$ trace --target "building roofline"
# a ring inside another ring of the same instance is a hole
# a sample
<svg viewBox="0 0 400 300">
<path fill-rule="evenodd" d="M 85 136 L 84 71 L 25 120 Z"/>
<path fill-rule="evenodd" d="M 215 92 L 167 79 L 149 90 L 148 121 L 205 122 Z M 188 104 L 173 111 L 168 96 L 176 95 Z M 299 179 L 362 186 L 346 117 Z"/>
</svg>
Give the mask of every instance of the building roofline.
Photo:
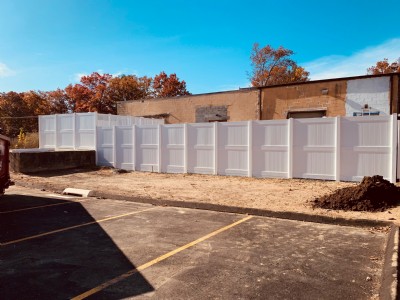
<svg viewBox="0 0 400 300">
<path fill-rule="evenodd" d="M 280 84 L 268 86 L 254 87 L 244 88 L 247 89 L 262 89 L 279 87 L 286 86 L 300 85 L 304 84 L 319 83 L 329 82 L 343 80 L 354 80 L 361 79 L 376 78 L 389 76 L 390 77 L 398 75 L 399 77 L 400 73 L 397 72 L 395 73 L 380 74 L 374 75 L 362 75 L 356 76 L 342 77 L 325 79 L 313 80 L 302 82 L 296 82 L 284 84 Z"/>
<path fill-rule="evenodd" d="M 157 98 L 148 98 L 132 100 L 124 101 L 119 101 L 118 103 L 140 102 L 149 101 L 171 100 L 173 99 L 178 100 L 192 97 L 196 97 L 208 95 L 224 94 L 228 93 L 247 92 L 262 89 L 267 89 L 287 86 L 304 85 L 315 83 L 320 83 L 336 81 L 341 80 L 352 80 L 363 79 L 384 77 L 388 76 L 390 77 L 398 75 L 399 77 L 400 73 L 389 73 L 387 74 L 367 75 L 351 76 L 347 77 L 331 78 L 327 79 L 313 80 L 302 82 L 296 82 L 284 84 L 271 85 L 271 86 L 252 87 L 240 88 L 236 90 L 232 90 L 213 92 L 196 94 L 180 96 L 173 97 Z"/>
<path fill-rule="evenodd" d="M 186 98 L 197 97 L 201 96 L 217 94 L 234 93 L 241 92 L 245 93 L 253 90 L 257 90 L 257 88 L 254 88 L 250 87 L 248 88 L 240 88 L 236 90 L 232 90 L 213 92 L 187 95 L 171 97 L 157 98 L 147 98 L 131 100 L 124 101 L 120 101 L 116 102 L 118 103 L 141 102 L 150 100 L 151 101 L 169 100 L 173 100 L 174 99 L 178 100 Z"/>
</svg>

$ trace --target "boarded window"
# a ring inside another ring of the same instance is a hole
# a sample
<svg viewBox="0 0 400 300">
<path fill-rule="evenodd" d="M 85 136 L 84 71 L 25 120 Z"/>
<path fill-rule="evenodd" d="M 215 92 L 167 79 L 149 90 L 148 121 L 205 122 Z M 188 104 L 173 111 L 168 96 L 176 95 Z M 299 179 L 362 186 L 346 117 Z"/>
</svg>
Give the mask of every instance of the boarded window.
<svg viewBox="0 0 400 300">
<path fill-rule="evenodd" d="M 228 114 L 227 106 L 207 106 L 203 107 L 196 107 L 196 123 L 209 122 L 225 122 L 229 119 Z"/>
<path fill-rule="evenodd" d="M 320 118 L 326 116 L 326 111 L 324 110 L 319 110 L 315 111 L 296 111 L 288 112 L 287 118 Z"/>
</svg>

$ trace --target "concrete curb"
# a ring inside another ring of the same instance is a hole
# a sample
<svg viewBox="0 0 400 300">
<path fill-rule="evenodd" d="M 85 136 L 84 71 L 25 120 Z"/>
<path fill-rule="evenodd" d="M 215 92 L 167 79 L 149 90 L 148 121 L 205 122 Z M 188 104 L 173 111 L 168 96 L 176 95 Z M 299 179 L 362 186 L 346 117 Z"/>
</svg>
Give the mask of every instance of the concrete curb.
<svg viewBox="0 0 400 300">
<path fill-rule="evenodd" d="M 197 209 L 208 210 L 231 213 L 244 214 L 283 219 L 336 225 L 346 226 L 365 227 L 390 226 L 394 223 L 388 221 L 361 219 L 349 219 L 315 215 L 293 212 L 285 212 L 265 210 L 261 209 L 240 207 L 188 201 L 165 200 L 134 196 L 130 196 L 92 191 L 91 196 L 94 197 L 128 201 L 155 205 L 160 206 L 167 206 Z M 17 181 L 15 185 L 19 186 L 40 189 L 44 189 L 60 193 L 64 191 L 65 186 L 50 184 L 42 184 L 22 182 Z"/>
<path fill-rule="evenodd" d="M 71 195 L 77 195 L 83 197 L 91 197 L 93 196 L 93 192 L 92 190 L 80 189 L 71 188 L 67 188 L 63 190 L 62 194 Z"/>
<path fill-rule="evenodd" d="M 387 242 L 384 260 L 384 263 L 382 275 L 382 279 L 380 291 L 380 299 L 389 300 L 396 300 L 399 291 L 398 280 L 399 248 L 399 227 L 393 225 L 390 230 Z"/>
</svg>

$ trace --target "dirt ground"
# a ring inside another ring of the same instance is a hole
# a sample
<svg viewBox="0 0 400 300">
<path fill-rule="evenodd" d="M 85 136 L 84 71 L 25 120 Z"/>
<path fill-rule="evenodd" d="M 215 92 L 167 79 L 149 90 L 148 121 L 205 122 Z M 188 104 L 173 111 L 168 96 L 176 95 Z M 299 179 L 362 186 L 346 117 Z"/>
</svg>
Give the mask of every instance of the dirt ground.
<svg viewBox="0 0 400 300">
<path fill-rule="evenodd" d="M 167 200 L 191 201 L 233 206 L 263 209 L 274 211 L 280 211 L 295 212 L 351 219 L 363 219 L 391 221 L 400 226 L 400 206 L 381 212 L 363 212 L 341 211 L 317 208 L 312 209 L 312 201 L 316 198 L 331 193 L 340 188 L 353 186 L 357 183 L 315 180 L 293 179 L 267 179 L 189 174 L 168 174 L 137 172 L 118 173 L 108 167 L 97 170 L 86 171 L 41 173 L 36 175 L 12 174 L 12 181 L 52 185 L 56 188 L 66 187 L 96 190 L 100 192 Z"/>
</svg>

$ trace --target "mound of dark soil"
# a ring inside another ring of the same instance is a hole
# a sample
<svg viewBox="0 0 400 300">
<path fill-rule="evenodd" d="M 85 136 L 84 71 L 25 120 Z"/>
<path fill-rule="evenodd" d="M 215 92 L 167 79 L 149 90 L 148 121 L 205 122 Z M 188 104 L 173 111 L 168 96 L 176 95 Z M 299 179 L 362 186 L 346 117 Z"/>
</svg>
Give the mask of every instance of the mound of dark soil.
<svg viewBox="0 0 400 300">
<path fill-rule="evenodd" d="M 386 180 L 381 176 L 376 175 L 371 177 L 366 176 L 359 185 L 340 189 L 331 194 L 323 196 L 314 200 L 312 204 L 313 208 L 320 208 L 357 211 L 383 211 L 400 203 L 400 188 Z"/>
</svg>

